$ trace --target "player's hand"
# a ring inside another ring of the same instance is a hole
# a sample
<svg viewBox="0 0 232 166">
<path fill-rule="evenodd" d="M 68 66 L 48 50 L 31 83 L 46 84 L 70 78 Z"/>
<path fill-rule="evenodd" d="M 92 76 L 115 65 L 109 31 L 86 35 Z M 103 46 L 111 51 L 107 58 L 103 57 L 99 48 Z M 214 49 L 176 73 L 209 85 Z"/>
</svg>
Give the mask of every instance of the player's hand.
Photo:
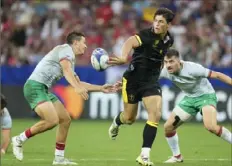
<svg viewBox="0 0 232 166">
<path fill-rule="evenodd" d="M 126 63 L 127 61 L 127 59 L 122 57 L 116 56 L 115 55 L 110 57 L 109 58 L 109 59 L 107 63 L 109 66 L 122 65 Z"/>
<path fill-rule="evenodd" d="M 87 89 L 83 88 L 85 87 L 80 86 L 77 88 L 75 88 L 75 90 L 80 96 L 81 94 L 81 97 L 85 100 L 87 100 L 89 97 Z"/>
<path fill-rule="evenodd" d="M 101 91 L 104 93 L 113 93 L 117 92 L 117 91 L 114 86 L 114 85 L 109 84 L 105 84 L 104 86 L 103 84 Z"/>
<path fill-rule="evenodd" d="M 114 85 L 115 90 L 118 91 L 122 89 L 122 82 L 121 81 L 117 81 Z"/>
</svg>

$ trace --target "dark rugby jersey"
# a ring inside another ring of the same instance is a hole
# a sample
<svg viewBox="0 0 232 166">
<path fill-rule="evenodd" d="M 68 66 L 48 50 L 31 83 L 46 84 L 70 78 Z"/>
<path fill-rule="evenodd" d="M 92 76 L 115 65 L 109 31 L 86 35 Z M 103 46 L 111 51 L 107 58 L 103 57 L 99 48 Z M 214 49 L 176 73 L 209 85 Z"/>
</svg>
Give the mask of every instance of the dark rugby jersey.
<svg viewBox="0 0 232 166">
<path fill-rule="evenodd" d="M 132 60 L 130 64 L 137 68 L 141 68 L 149 70 L 156 71 L 159 73 L 163 64 L 164 56 L 168 48 L 171 47 L 174 41 L 172 37 L 168 32 L 164 39 L 162 41 L 161 37 L 153 32 L 153 28 L 150 28 L 142 30 L 137 34 L 135 36 L 140 44 L 140 46 L 134 49 L 134 52 L 132 56 Z"/>
</svg>

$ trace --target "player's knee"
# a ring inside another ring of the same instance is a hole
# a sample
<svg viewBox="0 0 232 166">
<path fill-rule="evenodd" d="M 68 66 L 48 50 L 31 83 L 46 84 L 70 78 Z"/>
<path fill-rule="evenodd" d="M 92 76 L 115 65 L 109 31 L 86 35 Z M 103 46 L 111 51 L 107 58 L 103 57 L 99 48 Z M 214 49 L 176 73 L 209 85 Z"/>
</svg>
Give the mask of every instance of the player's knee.
<svg viewBox="0 0 232 166">
<path fill-rule="evenodd" d="M 161 111 L 159 110 L 149 111 L 148 109 L 148 119 L 149 119 L 155 122 L 159 122 L 161 117 Z"/>
<path fill-rule="evenodd" d="M 71 118 L 68 114 L 63 120 L 62 118 L 62 122 L 60 120 L 60 123 L 63 123 L 69 125 L 70 125 L 71 121 Z"/>
<path fill-rule="evenodd" d="M 173 131 L 174 129 L 174 128 L 171 124 L 166 122 L 164 125 L 164 129 L 165 133 L 169 133 Z"/>
<path fill-rule="evenodd" d="M 155 115 L 156 119 L 156 120 L 160 120 L 161 116 L 161 111 L 157 111 Z"/>
<path fill-rule="evenodd" d="M 47 120 L 47 125 L 48 129 L 52 129 L 53 128 L 59 124 L 59 120 L 58 117 L 56 118 L 52 118 L 54 119 Z"/>
</svg>

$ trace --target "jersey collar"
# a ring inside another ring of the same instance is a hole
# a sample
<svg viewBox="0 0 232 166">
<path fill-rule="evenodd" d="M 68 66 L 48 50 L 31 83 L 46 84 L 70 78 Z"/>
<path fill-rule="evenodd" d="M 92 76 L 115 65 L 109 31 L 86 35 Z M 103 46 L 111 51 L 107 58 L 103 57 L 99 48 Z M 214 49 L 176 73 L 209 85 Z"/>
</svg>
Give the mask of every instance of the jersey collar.
<svg viewBox="0 0 232 166">
<path fill-rule="evenodd" d="M 153 27 L 151 27 L 151 31 L 153 35 L 159 38 L 162 40 L 163 40 L 164 43 L 166 43 L 172 39 L 171 35 L 170 34 L 168 30 L 167 33 L 164 38 L 165 39 L 162 39 L 161 38 L 160 35 L 156 34 L 154 31 Z"/>
</svg>

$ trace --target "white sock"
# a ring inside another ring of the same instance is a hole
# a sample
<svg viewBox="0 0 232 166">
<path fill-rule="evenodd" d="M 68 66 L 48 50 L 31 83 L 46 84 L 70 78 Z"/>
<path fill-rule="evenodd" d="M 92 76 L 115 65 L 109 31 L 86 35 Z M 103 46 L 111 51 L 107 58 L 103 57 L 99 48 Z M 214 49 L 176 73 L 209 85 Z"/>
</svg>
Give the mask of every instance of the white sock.
<svg viewBox="0 0 232 166">
<path fill-rule="evenodd" d="M 21 143 L 24 143 L 27 139 L 28 141 L 27 135 L 26 137 L 25 131 L 21 133 L 18 137 L 19 140 L 17 140 Z"/>
<path fill-rule="evenodd" d="M 56 158 L 61 159 L 59 158 L 64 158 L 64 154 L 65 144 L 61 143 L 56 143 L 55 156 Z"/>
<path fill-rule="evenodd" d="M 151 148 L 149 148 L 145 147 L 147 148 L 142 148 L 141 155 L 143 156 L 150 157 L 150 152 Z"/>
<path fill-rule="evenodd" d="M 229 130 L 224 127 L 222 127 L 222 132 L 220 136 L 220 137 L 231 144 L 232 144 L 232 134 Z"/>
<path fill-rule="evenodd" d="M 64 150 L 61 150 L 55 149 L 55 157 L 58 158 L 56 157 L 60 158 L 63 158 L 64 156 Z"/>
<path fill-rule="evenodd" d="M 178 136 L 176 132 L 175 135 L 174 135 L 170 137 L 167 137 L 166 135 L 166 139 L 173 154 L 173 156 L 177 156 L 181 154 L 180 152 L 179 143 Z"/>
</svg>

